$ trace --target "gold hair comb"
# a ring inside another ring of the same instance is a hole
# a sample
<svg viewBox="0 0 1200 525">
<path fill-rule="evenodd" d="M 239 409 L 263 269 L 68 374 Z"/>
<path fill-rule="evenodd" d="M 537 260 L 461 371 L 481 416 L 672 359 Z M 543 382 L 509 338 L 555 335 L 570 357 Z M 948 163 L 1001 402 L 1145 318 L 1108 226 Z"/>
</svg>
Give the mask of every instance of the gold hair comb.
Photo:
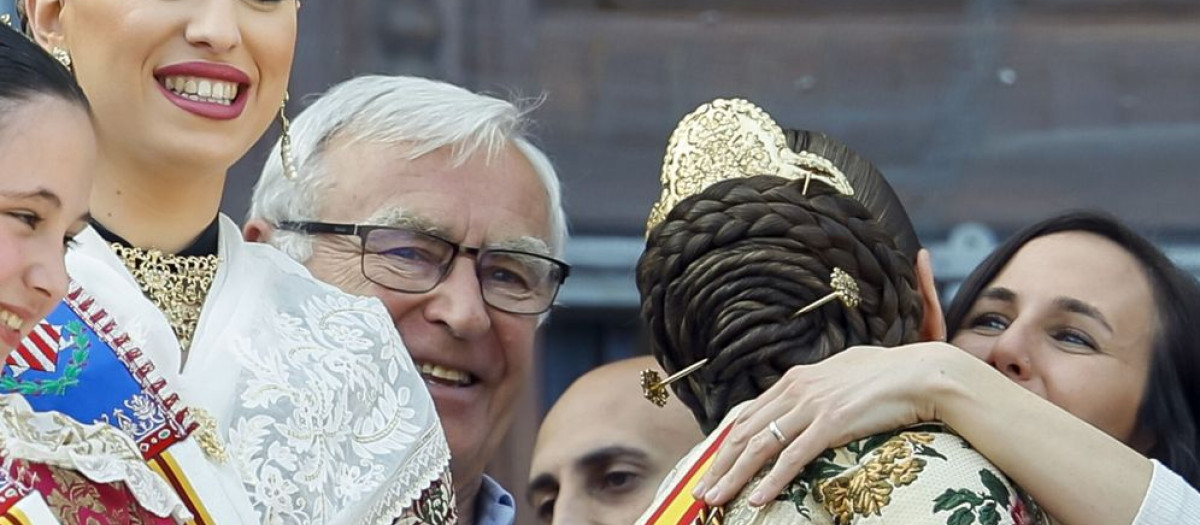
<svg viewBox="0 0 1200 525">
<path fill-rule="evenodd" d="M 647 222 L 647 233 L 664 219 L 671 209 L 681 201 L 720 181 L 759 175 L 774 175 L 796 180 L 805 179 L 804 193 L 812 180 L 820 181 L 851 197 L 855 193 L 846 176 L 828 159 L 806 151 L 796 153 L 789 148 L 782 128 L 761 108 L 743 99 L 718 99 L 701 106 L 681 120 L 671 136 L 664 160 L 661 176 L 662 194 L 653 207 Z"/>
<path fill-rule="evenodd" d="M 810 312 L 835 299 L 840 299 L 845 307 L 851 309 L 857 308 L 861 301 L 858 284 L 848 273 L 841 269 L 835 267 L 832 272 L 830 282 L 833 292 L 804 307 L 790 317 L 795 318 Z M 641 385 L 644 397 L 653 404 L 663 408 L 669 396 L 667 386 L 690 375 L 704 366 L 709 359 L 705 358 L 698 361 L 671 375 L 664 379 L 654 369 L 646 369 L 641 372 Z"/>
</svg>

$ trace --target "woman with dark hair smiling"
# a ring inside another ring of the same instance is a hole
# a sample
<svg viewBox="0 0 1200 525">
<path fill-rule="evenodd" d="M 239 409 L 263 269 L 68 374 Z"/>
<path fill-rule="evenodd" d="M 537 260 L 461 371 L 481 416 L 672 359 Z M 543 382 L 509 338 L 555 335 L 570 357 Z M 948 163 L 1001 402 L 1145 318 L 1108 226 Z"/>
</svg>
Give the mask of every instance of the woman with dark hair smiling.
<svg viewBox="0 0 1200 525">
<path fill-rule="evenodd" d="M 757 485 L 759 501 L 769 499 L 825 446 L 884 429 L 937 420 L 948 424 L 1034 496 L 1051 515 L 1066 524 L 1192 523 L 1200 519 L 1200 474 L 1198 424 L 1200 415 L 1200 292 L 1194 279 L 1171 263 L 1154 245 L 1109 216 L 1072 212 L 1026 228 L 1005 242 L 968 277 L 948 311 L 951 344 L 921 344 L 892 349 L 858 348 L 818 365 L 797 368 L 751 406 L 700 488 L 709 502 L 722 502 L 770 458 L 783 451 L 770 474 Z M 770 423 L 787 430 L 787 442 L 754 438 Z"/>
</svg>

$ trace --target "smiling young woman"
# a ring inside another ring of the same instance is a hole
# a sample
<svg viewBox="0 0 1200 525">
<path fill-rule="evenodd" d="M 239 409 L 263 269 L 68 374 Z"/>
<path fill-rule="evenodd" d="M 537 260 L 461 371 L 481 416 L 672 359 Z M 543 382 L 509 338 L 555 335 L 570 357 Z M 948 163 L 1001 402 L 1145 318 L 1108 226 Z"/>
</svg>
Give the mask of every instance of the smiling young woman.
<svg viewBox="0 0 1200 525">
<path fill-rule="evenodd" d="M 39 320 L 52 310 L 67 291 L 68 280 L 64 264 L 65 252 L 86 224 L 89 191 L 97 148 L 87 100 L 67 71 L 23 35 L 0 23 L 0 158 L 5 160 L 0 172 L 0 359 L 19 369 L 45 365 L 40 346 L 22 344 L 22 338 L 33 333 L 38 341 L 70 334 L 39 326 Z M 21 396 L 0 393 L 0 523 L 58 524 L 87 522 L 102 525 L 130 522 L 165 524 L 190 516 L 166 483 L 143 463 L 136 445 L 118 430 L 106 424 L 85 425 L 55 414 L 34 412 Z"/>
<path fill-rule="evenodd" d="M 11 391 L 23 393 L 36 410 L 59 410 L 82 421 L 110 421 L 139 444 L 146 460 L 169 480 L 200 523 L 386 523 L 417 512 L 433 523 L 452 519 L 454 504 L 447 478 L 449 453 L 431 400 L 386 312 L 377 302 L 348 296 L 316 281 L 303 269 L 268 246 L 243 242 L 237 225 L 217 211 L 228 170 L 264 132 L 283 104 L 295 48 L 299 2 L 290 0 L 22 0 L 26 29 L 43 47 L 69 65 L 92 102 L 99 147 L 91 205 L 93 221 L 66 262 L 73 284 L 49 323 L 80 327 L 89 347 L 85 356 L 59 347 L 48 370 L 7 370 Z"/>
</svg>

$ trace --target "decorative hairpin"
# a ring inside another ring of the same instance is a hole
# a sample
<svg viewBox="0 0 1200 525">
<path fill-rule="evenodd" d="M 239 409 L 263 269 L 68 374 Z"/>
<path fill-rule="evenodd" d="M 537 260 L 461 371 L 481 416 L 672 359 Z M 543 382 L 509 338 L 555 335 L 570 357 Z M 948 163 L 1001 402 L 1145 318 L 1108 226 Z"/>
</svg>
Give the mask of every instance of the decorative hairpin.
<svg viewBox="0 0 1200 525">
<path fill-rule="evenodd" d="M 792 315 L 793 319 L 810 312 L 835 299 L 839 299 L 846 308 L 853 309 L 859 306 L 861 299 L 858 285 L 854 278 L 842 269 L 835 267 L 832 272 L 830 282 L 833 292 L 802 308 Z M 662 380 L 658 372 L 652 369 L 646 369 L 641 372 L 641 385 L 644 397 L 653 404 L 663 408 L 669 396 L 667 386 L 690 375 L 704 366 L 709 359 L 705 358 L 698 361 L 667 377 Z"/>
<path fill-rule="evenodd" d="M 783 130 L 763 109 L 743 99 L 718 99 L 701 106 L 681 120 L 671 136 L 664 160 L 661 176 L 662 194 L 653 207 L 647 222 L 647 232 L 663 220 L 672 208 L 681 201 L 701 192 L 710 185 L 726 180 L 761 175 L 775 175 L 795 180 L 804 179 L 804 192 L 807 193 L 810 182 L 817 179 L 845 195 L 853 196 L 854 190 L 845 174 L 826 158 L 807 151 L 795 152 L 789 147 Z"/>
<path fill-rule="evenodd" d="M 658 372 L 652 369 L 646 369 L 641 372 L 641 384 L 644 397 L 654 404 L 660 407 L 664 407 L 669 396 L 666 386 L 687 376 L 700 369 L 707 363 L 708 359 L 705 358 L 669 376 L 664 381 L 660 376 Z"/>
<path fill-rule="evenodd" d="M 841 301 L 846 308 L 851 309 L 857 308 L 861 300 L 858 284 L 850 275 L 843 270 L 835 267 L 832 272 L 830 283 L 833 292 L 802 308 L 793 314 L 791 318 L 797 318 L 816 309 L 825 304 L 837 299 Z"/>
</svg>

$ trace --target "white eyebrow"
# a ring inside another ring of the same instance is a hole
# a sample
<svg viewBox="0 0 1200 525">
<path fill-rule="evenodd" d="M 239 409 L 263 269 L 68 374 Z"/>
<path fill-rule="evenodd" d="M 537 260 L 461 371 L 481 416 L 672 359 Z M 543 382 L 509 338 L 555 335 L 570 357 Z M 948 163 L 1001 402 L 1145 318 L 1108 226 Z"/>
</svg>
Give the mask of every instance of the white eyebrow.
<svg viewBox="0 0 1200 525">
<path fill-rule="evenodd" d="M 493 243 L 488 243 L 487 248 L 494 249 L 509 250 L 535 254 L 549 257 L 551 254 L 548 244 L 543 240 L 539 238 L 531 236 L 523 236 Z"/>
<path fill-rule="evenodd" d="M 426 217 L 411 213 L 401 208 L 389 208 L 376 213 L 367 220 L 365 224 L 394 227 L 407 228 L 423 233 L 434 235 L 451 241 L 458 242 L 448 230 Z M 544 240 L 534 236 L 521 236 L 494 242 L 485 243 L 487 248 L 492 249 L 509 250 L 535 254 L 550 257 L 551 253 L 548 243 Z"/>
<path fill-rule="evenodd" d="M 401 208 L 389 208 L 377 212 L 366 220 L 366 224 L 410 229 L 415 231 L 448 239 L 452 239 L 447 229 L 436 224 L 428 218 L 411 213 Z"/>
</svg>

